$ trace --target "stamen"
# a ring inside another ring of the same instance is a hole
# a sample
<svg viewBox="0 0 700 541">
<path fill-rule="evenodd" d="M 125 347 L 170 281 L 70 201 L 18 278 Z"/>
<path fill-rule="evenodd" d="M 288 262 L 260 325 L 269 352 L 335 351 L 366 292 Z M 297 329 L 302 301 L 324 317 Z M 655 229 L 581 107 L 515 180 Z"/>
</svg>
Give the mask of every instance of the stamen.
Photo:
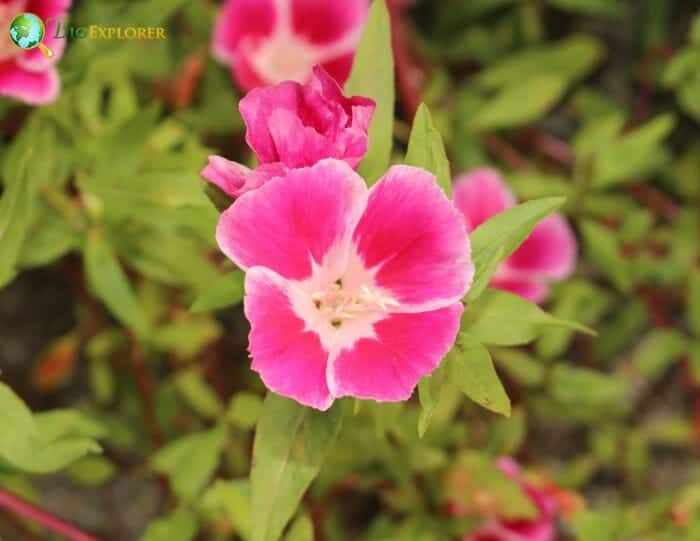
<svg viewBox="0 0 700 541">
<path fill-rule="evenodd" d="M 371 288 L 366 284 L 361 285 L 358 291 L 351 291 L 343 288 L 343 280 L 340 278 L 327 286 L 327 289 L 317 291 L 311 294 L 311 298 L 320 314 L 335 328 L 341 327 L 343 321 L 350 320 L 355 320 L 365 315 L 380 311 L 385 312 L 392 307 L 396 307 L 401 304 L 394 299 L 383 295 L 378 291 Z"/>
</svg>

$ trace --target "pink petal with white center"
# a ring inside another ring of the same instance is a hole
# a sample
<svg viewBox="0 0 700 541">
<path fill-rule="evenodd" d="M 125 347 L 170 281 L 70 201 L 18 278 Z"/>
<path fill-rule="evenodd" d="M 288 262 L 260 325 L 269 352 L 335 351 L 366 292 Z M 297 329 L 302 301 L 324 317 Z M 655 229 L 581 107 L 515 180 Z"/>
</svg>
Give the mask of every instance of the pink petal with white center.
<svg viewBox="0 0 700 541">
<path fill-rule="evenodd" d="M 319 45 L 340 40 L 349 35 L 359 34 L 363 26 L 367 16 L 369 5 L 368 0 L 284 0 L 291 3 L 292 25 L 293 31 L 312 43 Z"/>
<path fill-rule="evenodd" d="M 453 199 L 455 205 L 463 215 L 466 221 L 468 231 L 471 232 L 484 222 L 495 215 L 515 205 L 515 198 L 503 181 L 499 172 L 489 168 L 480 168 L 459 176 L 455 181 L 453 189 Z"/>
<path fill-rule="evenodd" d="M 213 35 L 212 48 L 214 56 L 221 62 L 225 64 L 232 64 L 240 53 L 239 48 L 242 40 L 247 39 L 249 43 L 257 44 L 273 33 L 277 18 L 277 9 L 275 0 L 226 0 L 217 18 L 215 29 Z"/>
<path fill-rule="evenodd" d="M 379 401 L 401 401 L 409 398 L 421 377 L 429 374 L 438 367 L 441 361 L 452 347 L 458 332 L 463 308 L 460 302 L 435 311 L 412 314 L 392 314 L 374 324 L 375 337 L 360 339 L 353 345 L 336 353 L 331 359 L 328 370 L 328 382 L 332 394 L 337 397 L 348 396 Z"/>
<path fill-rule="evenodd" d="M 71 0 L 31 0 L 28 5 L 26 11 L 34 13 L 46 23 L 45 36 L 42 42 L 55 54 L 49 59 L 37 48 L 24 52 L 17 59 L 18 64 L 28 71 L 43 71 L 58 61 L 63 54 L 67 40 L 63 38 L 56 38 L 57 25 L 60 21 L 65 25 L 67 12 L 71 5 Z"/>
<path fill-rule="evenodd" d="M 305 322 L 294 313 L 288 291 L 290 284 L 275 272 L 262 267 L 255 267 L 248 270 L 245 280 L 245 314 L 251 325 L 249 337 L 249 349 L 252 360 L 252 369 L 258 372 L 266 386 L 275 393 L 291 398 L 304 405 L 323 410 L 328 409 L 333 401 L 326 383 L 326 374 L 328 354 L 322 347 L 318 335 L 305 329 Z"/>
<path fill-rule="evenodd" d="M 470 246 L 464 223 L 459 213 L 438 186 L 434 176 L 422 169 L 408 166 L 393 166 L 371 190 L 366 210 L 353 236 L 358 252 L 367 268 L 376 269 L 375 280 L 377 285 L 392 295 L 401 305 L 396 311 L 417 312 L 432 310 L 450 305 L 461 300 L 470 287 L 474 270 L 470 255 Z"/>
<path fill-rule="evenodd" d="M 53 66 L 42 72 L 36 72 L 24 70 L 12 60 L 0 63 L 0 96 L 12 97 L 31 105 L 43 105 L 54 101 L 60 93 L 60 80 L 56 70 Z"/>
<path fill-rule="evenodd" d="M 267 181 L 285 174 L 288 169 L 282 164 L 276 163 L 264 164 L 257 168 L 252 170 L 238 163 L 226 159 L 220 156 L 213 155 L 209 157 L 207 166 L 200 173 L 203 178 L 219 187 L 226 193 L 235 198 L 247 192 L 260 187 Z"/>
<path fill-rule="evenodd" d="M 227 210 L 222 214 L 217 229 L 217 241 L 223 252 L 243 269 L 255 266 L 268 267 L 288 279 L 302 280 L 310 276 L 314 266 L 320 265 L 331 248 L 347 244 L 367 201 L 367 189 L 363 180 L 345 162 L 330 159 L 322 161 L 310 168 L 291 170 L 284 176 L 271 180 L 258 189 L 245 193 Z"/>
<path fill-rule="evenodd" d="M 574 270 L 576 261 L 577 245 L 576 239 L 567 221 L 560 214 L 554 214 L 539 222 L 530 235 L 506 261 L 507 268 L 518 273 L 530 273 L 535 276 L 558 280 L 568 277 Z"/>
</svg>

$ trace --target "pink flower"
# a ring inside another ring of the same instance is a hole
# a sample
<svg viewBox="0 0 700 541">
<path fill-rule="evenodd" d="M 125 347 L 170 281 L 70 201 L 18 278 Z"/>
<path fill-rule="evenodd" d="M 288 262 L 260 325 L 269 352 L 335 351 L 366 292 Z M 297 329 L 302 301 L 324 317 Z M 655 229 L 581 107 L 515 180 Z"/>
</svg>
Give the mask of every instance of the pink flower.
<svg viewBox="0 0 700 541">
<path fill-rule="evenodd" d="M 464 541 L 555 541 L 555 519 L 557 511 L 557 502 L 554 496 L 547 490 L 536 487 L 524 481 L 518 464 L 510 458 L 500 458 L 498 462 L 499 469 L 508 477 L 521 483 L 523 489 L 539 512 L 538 518 L 534 520 L 503 520 L 493 519 L 480 529 L 466 537 Z"/>
<path fill-rule="evenodd" d="M 234 79 L 245 90 L 287 81 L 309 82 L 314 65 L 321 64 L 342 86 L 348 78 L 354 55 L 367 16 L 369 0 L 226 0 L 217 21 L 213 37 L 213 54 L 220 62 L 231 66 Z"/>
<path fill-rule="evenodd" d="M 565 219 L 559 214 L 554 214 L 541 221 L 517 250 L 500 265 L 491 281 L 490 286 L 512 292 L 536 302 L 542 302 L 549 296 L 549 282 L 564 279 L 571 275 L 575 267 L 577 247 L 575 236 Z M 472 231 L 491 217 L 515 205 L 515 199 L 496 170 L 483 168 L 474 170 L 457 178 L 454 187 L 454 202 L 465 218 L 468 231 Z"/>
<path fill-rule="evenodd" d="M 311 82 L 305 85 L 290 81 L 271 87 L 254 89 L 241 100 L 239 107 L 247 128 L 246 141 L 256 154 L 262 165 L 254 171 L 220 157 L 211 157 L 208 165 L 202 172 L 203 177 L 218 186 L 231 196 L 237 197 L 248 191 L 259 187 L 270 179 L 283 174 L 287 169 L 310 166 L 325 158 L 335 158 L 344 160 L 353 167 L 357 166 L 367 150 L 369 125 L 376 105 L 371 99 L 362 97 L 345 97 L 337 83 L 320 67 L 316 67 Z"/>
<path fill-rule="evenodd" d="M 336 397 L 350 396 L 381 401 L 408 400 L 420 377 L 433 371 L 454 343 L 463 310 L 461 300 L 470 286 L 473 273 L 468 238 L 460 215 L 438 187 L 434 177 L 420 168 L 393 166 L 372 189 L 342 160 L 326 159 L 309 168 L 290 170 L 285 177 L 272 179 L 258 189 L 244 194 L 220 216 L 216 239 L 223 252 L 246 272 L 244 310 L 251 327 L 248 344 L 253 366 L 270 390 L 322 411 L 330 407 Z"/>
<path fill-rule="evenodd" d="M 17 99 L 32 105 L 40 105 L 50 103 L 58 97 L 60 90 L 60 81 L 55 65 L 63 53 L 66 40 L 54 38 L 57 20 L 65 16 L 72 0 L 0 0 L 0 27 L 5 34 L 0 41 L 0 95 Z M 11 22 L 18 15 L 26 12 L 33 13 L 45 22 L 46 31 L 43 43 L 55 53 L 48 59 L 38 48 L 24 50 L 16 46 L 7 34 Z M 46 24 L 47 19 L 53 20 Z"/>
</svg>

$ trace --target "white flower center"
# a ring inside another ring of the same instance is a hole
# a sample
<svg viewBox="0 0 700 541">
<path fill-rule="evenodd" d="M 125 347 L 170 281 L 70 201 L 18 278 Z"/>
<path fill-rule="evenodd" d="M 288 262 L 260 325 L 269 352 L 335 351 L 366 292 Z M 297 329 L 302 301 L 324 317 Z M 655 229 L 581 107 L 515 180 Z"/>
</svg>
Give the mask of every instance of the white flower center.
<svg viewBox="0 0 700 541">
<path fill-rule="evenodd" d="M 334 327 L 340 327 L 346 320 L 354 320 L 367 315 L 386 312 L 390 308 L 399 306 L 398 301 L 362 283 L 359 288 L 350 289 L 344 286 L 342 279 L 339 279 L 326 288 L 312 293 L 311 298 L 320 314 Z"/>
<path fill-rule="evenodd" d="M 22 53 L 22 49 L 16 46 L 12 41 L 9 34 L 11 24 L 15 17 L 24 12 L 28 0 L 11 0 L 8 4 L 0 3 L 0 31 L 2 34 L 0 37 L 0 61 L 7 60 L 17 56 Z"/>
<path fill-rule="evenodd" d="M 305 83 L 308 79 L 315 64 L 319 63 L 318 51 L 314 46 L 298 36 L 288 32 L 274 32 L 272 37 L 264 42 L 252 55 L 252 62 L 259 74 L 270 84 L 275 84 L 289 80 Z"/>
</svg>

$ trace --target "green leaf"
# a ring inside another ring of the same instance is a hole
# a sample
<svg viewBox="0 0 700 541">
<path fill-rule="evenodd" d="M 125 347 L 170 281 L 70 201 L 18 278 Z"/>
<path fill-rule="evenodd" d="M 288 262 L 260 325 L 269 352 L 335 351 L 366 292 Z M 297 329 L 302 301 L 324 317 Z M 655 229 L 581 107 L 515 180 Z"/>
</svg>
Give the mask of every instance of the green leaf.
<svg viewBox="0 0 700 541">
<path fill-rule="evenodd" d="M 115 465 L 104 457 L 98 456 L 86 456 L 72 464 L 67 468 L 66 473 L 73 479 L 79 483 L 86 486 L 97 486 L 102 485 L 112 479 L 118 470 Z"/>
<path fill-rule="evenodd" d="M 192 511 L 185 509 L 179 509 L 171 513 L 155 520 L 149 524 L 139 541 L 191 541 L 195 538 L 198 528 L 197 519 Z"/>
<path fill-rule="evenodd" d="M 211 387 L 204 379 L 201 372 L 197 367 L 192 369 L 184 370 L 177 374 L 175 378 L 175 387 L 189 405 L 199 414 L 206 419 L 215 420 L 223 413 L 224 408 L 219 398 Z"/>
<path fill-rule="evenodd" d="M 377 105 L 369 131 L 369 149 L 359 168 L 359 172 L 371 185 L 385 172 L 389 165 L 392 146 L 395 95 L 393 55 L 391 41 L 391 28 L 390 19 L 385 0 L 375 0 L 371 6 L 363 34 L 356 52 L 351 73 L 345 87 L 346 94 L 371 97 Z"/>
<path fill-rule="evenodd" d="M 407 165 L 411 165 L 425 169 L 432 173 L 436 176 L 438 184 L 444 191 L 448 198 L 451 197 L 451 182 L 450 165 L 446 153 L 442 137 L 434 125 L 428 107 L 422 103 L 419 107 L 414 118 L 405 161 Z"/>
<path fill-rule="evenodd" d="M 647 175 L 653 172 L 665 163 L 666 155 L 661 144 L 674 128 L 675 120 L 673 116 L 668 114 L 658 116 L 634 131 L 625 134 L 613 142 L 602 147 L 596 158 L 594 166 L 592 184 L 593 188 L 604 188 Z"/>
<path fill-rule="evenodd" d="M 597 512 L 585 510 L 576 514 L 573 520 L 573 529 L 578 540 L 583 541 L 615 541 L 619 539 L 619 517 L 615 511 L 609 512 Z"/>
<path fill-rule="evenodd" d="M 585 220 L 580 223 L 581 231 L 588 255 L 593 263 L 597 265 L 613 282 L 622 292 L 629 292 L 633 284 L 630 265 L 621 253 L 618 241 L 611 230 L 591 220 Z"/>
<path fill-rule="evenodd" d="M 248 480 L 235 479 L 230 481 L 217 480 L 208 488 L 202 497 L 200 506 L 203 512 L 216 518 L 222 518 L 230 522 L 238 535 L 245 541 L 250 540 L 251 530 L 250 485 Z"/>
<path fill-rule="evenodd" d="M 339 434 L 343 417 L 342 404 L 337 404 L 329 411 L 321 412 L 302 406 L 291 400 L 269 393 L 265 400 L 256 433 L 253 452 L 253 465 L 251 473 L 253 541 L 277 541 L 287 523 L 293 515 L 305 491 L 318 473 L 327 453 Z"/>
<path fill-rule="evenodd" d="M 472 118 L 471 125 L 472 129 L 479 131 L 486 131 L 510 128 L 527 124 L 540 117 L 554 106 L 563 95 L 567 85 L 566 79 L 558 75 L 546 74 L 526 79 L 505 87 L 483 105 Z"/>
<path fill-rule="evenodd" d="M 511 414 L 511 406 L 510 401 L 496 372 L 489 352 L 483 345 L 477 342 L 466 333 L 460 333 L 455 349 L 448 356 L 449 381 L 455 385 L 471 399 L 483 407 L 497 413 L 507 416 Z"/>
<path fill-rule="evenodd" d="M 418 424 L 418 435 L 422 438 L 427 430 L 440 397 L 441 392 L 447 376 L 447 361 L 444 359 L 440 366 L 431 375 L 422 377 L 419 382 L 418 387 L 419 397 L 421 408 Z"/>
<path fill-rule="evenodd" d="M 498 345 L 517 345 L 529 343 L 542 333 L 549 327 L 565 327 L 589 334 L 595 334 L 591 330 L 575 322 L 558 319 L 545 312 L 537 305 L 517 295 L 505 291 L 489 288 L 474 302 L 468 305 L 462 320 L 462 331 L 466 332 L 475 340 L 483 344 Z"/>
<path fill-rule="evenodd" d="M 212 311 L 240 303 L 242 301 L 244 293 L 244 282 L 245 276 L 243 271 L 237 270 L 221 278 L 208 289 L 202 292 L 196 299 L 191 308 L 191 312 L 198 313 Z"/>
<path fill-rule="evenodd" d="M 104 435 L 104 430 L 101 425 L 73 410 L 55 410 L 34 415 L 34 424 L 37 432 L 24 442 L 25 448 L 19 449 L 16 455 L 6 457 L 11 464 L 27 472 L 42 474 L 55 472 L 74 462 L 89 453 L 101 453 L 101 447 L 92 439 Z"/>
<path fill-rule="evenodd" d="M 0 424 L 4 436 L 0 440 L 0 457 L 12 462 L 13 458 L 21 455 L 27 448 L 29 441 L 36 435 L 36 427 L 31 412 L 24 403 L 9 386 L 0 381 Z"/>
<path fill-rule="evenodd" d="M 689 296 L 687 304 L 688 308 L 688 322 L 692 331 L 696 337 L 700 338 L 700 270 L 696 270 L 691 272 L 689 280 Z"/>
<path fill-rule="evenodd" d="M 149 324 L 138 302 L 135 294 L 113 251 L 99 232 L 94 231 L 89 234 L 86 242 L 84 258 L 85 270 L 90 287 L 95 295 L 106 305 L 115 316 L 142 336 L 148 334 Z"/>
<path fill-rule="evenodd" d="M 568 38 L 555 44 L 549 44 L 514 54 L 502 60 L 480 73 L 476 81 L 482 87 L 492 89 L 509 86 L 514 92 L 518 84 L 526 83 L 529 79 L 544 76 L 556 76 L 565 84 L 569 84 L 581 78 L 600 62 L 604 52 L 603 45 L 597 40 L 588 36 L 579 35 Z M 527 105 L 524 99 L 520 105 Z"/>
<path fill-rule="evenodd" d="M 290 528 L 288 534 L 285 536 L 284 541 L 314 541 L 314 536 L 313 525 L 308 515 L 303 515 L 296 519 Z"/>
<path fill-rule="evenodd" d="M 601 412 L 612 406 L 618 407 L 625 404 L 629 391 L 628 383 L 622 378 L 584 368 L 580 368 L 564 365 L 555 365 L 550 376 L 550 391 L 554 399 L 561 404 L 570 407 L 584 406 L 601 408 Z"/>
<path fill-rule="evenodd" d="M 635 365 L 642 375 L 648 378 L 653 378 L 659 375 L 675 360 L 687 350 L 687 341 L 683 334 L 674 330 L 664 330 L 658 329 L 650 332 L 637 347 L 634 357 Z"/>
<path fill-rule="evenodd" d="M 258 395 L 251 392 L 241 391 L 233 396 L 230 403 L 227 414 L 227 418 L 236 426 L 245 430 L 249 430 L 255 427 L 261 412 L 263 401 Z"/>
<path fill-rule="evenodd" d="M 188 435 L 172 442 L 158 451 L 151 459 L 151 466 L 155 471 L 167 476 L 176 495 L 184 501 L 193 501 L 209 481 L 219 463 L 219 458 L 226 440 L 226 431 L 223 425 L 207 431 Z"/>
<path fill-rule="evenodd" d="M 482 224 L 470 235 L 472 258 L 475 268 L 475 274 L 472 287 L 466 298 L 472 301 L 481 295 L 495 271 L 499 262 L 511 255 L 515 250 L 530 234 L 537 223 L 563 205 L 566 199 L 559 197 L 553 197 L 529 201 L 503 211 Z"/>
</svg>

